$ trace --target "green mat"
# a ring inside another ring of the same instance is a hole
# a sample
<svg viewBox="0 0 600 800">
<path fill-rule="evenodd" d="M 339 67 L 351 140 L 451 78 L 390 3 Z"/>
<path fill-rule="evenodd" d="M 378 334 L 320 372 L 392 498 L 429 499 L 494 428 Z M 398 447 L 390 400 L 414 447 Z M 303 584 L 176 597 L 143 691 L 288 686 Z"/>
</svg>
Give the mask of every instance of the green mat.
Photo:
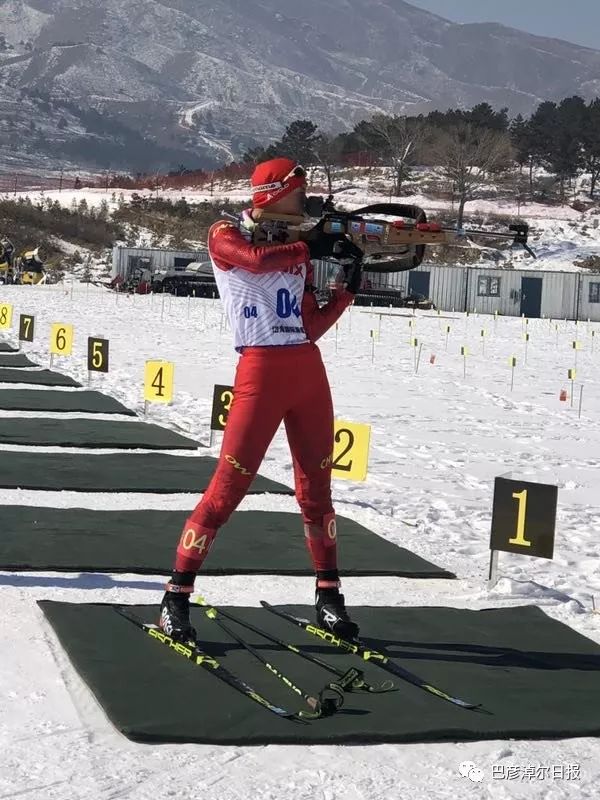
<svg viewBox="0 0 600 800">
<path fill-rule="evenodd" d="M 14 347 L 8 343 L 4 341 L 0 341 L 0 352 L 12 352 L 10 353 L 18 352 L 17 348 Z"/>
<path fill-rule="evenodd" d="M 81 384 L 76 381 L 72 378 L 50 370 L 26 370 L 11 368 L 0 368 L 0 383 L 28 384 L 53 386 L 76 387 L 81 387 Z"/>
<path fill-rule="evenodd" d="M 66 420 L 51 418 L 7 418 L 0 418 L 0 444 L 49 447 L 54 446 L 87 448 L 150 449 L 182 449 L 193 450 L 204 445 L 166 428 L 140 421 L 118 421 L 89 419 L 83 418 Z"/>
<path fill-rule="evenodd" d="M 351 610 L 370 646 L 387 651 L 397 662 L 442 689 L 470 701 L 483 704 L 483 711 L 461 709 L 396 677 L 397 692 L 379 694 L 347 693 L 344 708 L 335 716 L 303 724 L 279 718 L 143 633 L 107 604 L 75 604 L 41 601 L 40 605 L 77 671 L 88 685 L 115 726 L 130 739 L 146 742 L 192 742 L 227 745 L 377 743 L 512 739 L 546 739 L 600 735 L 600 647 L 532 606 L 480 611 L 446 608 L 355 608 Z M 303 702 L 197 609 L 193 609 L 192 620 L 207 651 L 274 701 L 297 711 Z M 231 611 L 297 645 L 301 645 L 340 667 L 359 666 L 362 662 L 331 647 L 260 608 L 230 608 Z M 330 673 L 245 631 L 243 635 L 304 689 L 314 692 L 331 679 Z M 158 617 L 158 606 L 131 606 L 129 610 L 154 623 Z M 380 682 L 392 676 L 377 666 L 365 664 L 365 678 Z M 285 607 L 297 615 L 312 618 L 314 610 L 307 606 Z"/>
<path fill-rule="evenodd" d="M 138 454 L 134 453 L 112 454 L 26 452 L 12 451 L 0 461 L 0 488 L 112 492 L 195 493 L 203 492 L 208 485 L 216 464 L 216 459 L 211 457 L 182 456 L 159 453 Z M 293 489 L 257 475 L 251 486 L 250 493 L 262 493 L 293 494 Z"/>
<path fill-rule="evenodd" d="M 59 390 L 0 389 L 0 410 L 7 410 L 69 412 L 77 412 L 111 414 L 119 414 L 131 416 L 135 416 L 135 412 L 129 409 L 113 398 L 96 391 L 78 391 L 70 392 Z"/>
<path fill-rule="evenodd" d="M 0 368 L 7 367 L 20 368 L 37 366 L 34 362 L 30 361 L 28 357 L 23 353 L 17 352 L 13 354 L 0 353 Z"/>
<path fill-rule="evenodd" d="M 2 529 L 0 533 L 0 569 L 8 570 L 122 572 L 142 574 L 170 574 L 177 540 L 189 511 L 100 511 L 75 508 L 61 509 L 26 506 L 1 506 Z M 300 514 L 285 512 L 244 511 L 234 513 L 219 534 L 203 567 L 203 573 L 217 575 L 246 574 L 312 575 L 312 571 L 306 551 Z M 375 534 L 352 520 L 337 516 L 341 575 L 390 575 L 415 578 L 451 578 L 455 576 Z"/>
</svg>

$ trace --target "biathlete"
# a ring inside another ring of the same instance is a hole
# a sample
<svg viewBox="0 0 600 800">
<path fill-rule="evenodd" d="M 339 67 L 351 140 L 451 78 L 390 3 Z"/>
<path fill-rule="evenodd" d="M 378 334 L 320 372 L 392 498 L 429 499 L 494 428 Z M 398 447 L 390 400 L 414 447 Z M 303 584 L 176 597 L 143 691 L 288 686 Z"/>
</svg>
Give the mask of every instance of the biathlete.
<svg viewBox="0 0 600 800">
<path fill-rule="evenodd" d="M 316 573 L 316 617 L 319 625 L 348 640 L 358 636 L 358 626 L 349 618 L 340 589 L 335 515 L 331 498 L 331 469 L 333 446 L 333 409 L 329 383 L 316 341 L 333 325 L 352 302 L 361 280 L 360 263 L 347 258 L 345 282 L 333 290 L 331 299 L 321 308 L 316 301 L 311 260 L 335 255 L 344 263 L 343 255 L 353 247 L 344 236 L 323 233 L 318 226 L 309 242 L 261 245 L 253 243 L 256 209 L 288 215 L 302 215 L 305 209 L 306 171 L 289 158 L 276 158 L 257 165 L 251 177 L 253 208 L 243 213 L 239 224 L 229 221 L 216 222 L 209 231 L 208 248 L 218 288 L 233 333 L 235 349 L 240 353 L 233 390 L 234 398 L 225 428 L 219 462 L 207 489 L 185 524 L 177 546 L 174 569 L 165 591 L 160 610 L 160 627 L 170 636 L 183 640 L 196 637 L 190 622 L 189 598 L 197 575 L 220 528 L 243 499 L 282 420 L 292 455 L 296 497 L 303 516 L 306 545 Z"/>
</svg>

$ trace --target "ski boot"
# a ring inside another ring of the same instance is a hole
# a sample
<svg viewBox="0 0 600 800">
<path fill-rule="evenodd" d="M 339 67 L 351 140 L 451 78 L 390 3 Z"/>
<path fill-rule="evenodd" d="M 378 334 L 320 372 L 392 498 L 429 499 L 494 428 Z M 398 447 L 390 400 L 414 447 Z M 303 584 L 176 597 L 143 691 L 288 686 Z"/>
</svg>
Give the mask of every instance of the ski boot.
<svg viewBox="0 0 600 800">
<path fill-rule="evenodd" d="M 163 632 L 175 640 L 185 642 L 196 639 L 196 632 L 190 621 L 190 595 L 193 590 L 193 583 L 194 575 L 185 573 L 174 573 L 172 580 L 167 585 L 161 604 L 160 610 L 159 625 Z"/>
<path fill-rule="evenodd" d="M 322 588 L 317 585 L 315 600 L 317 622 L 319 626 L 331 632 L 340 638 L 352 641 L 358 639 L 359 631 L 358 625 L 351 620 L 345 607 L 344 598 L 337 587 Z"/>
</svg>

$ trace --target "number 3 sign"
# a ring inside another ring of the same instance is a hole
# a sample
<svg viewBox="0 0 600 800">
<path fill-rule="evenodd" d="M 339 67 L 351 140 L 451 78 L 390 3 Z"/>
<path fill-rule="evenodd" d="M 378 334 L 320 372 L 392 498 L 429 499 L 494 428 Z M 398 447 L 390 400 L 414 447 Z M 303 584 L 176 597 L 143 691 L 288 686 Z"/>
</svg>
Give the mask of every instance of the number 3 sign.
<svg viewBox="0 0 600 800">
<path fill-rule="evenodd" d="M 332 477 L 356 481 L 365 481 L 367 476 L 371 429 L 370 425 L 338 420 L 334 421 L 334 449 L 332 465 Z"/>
</svg>

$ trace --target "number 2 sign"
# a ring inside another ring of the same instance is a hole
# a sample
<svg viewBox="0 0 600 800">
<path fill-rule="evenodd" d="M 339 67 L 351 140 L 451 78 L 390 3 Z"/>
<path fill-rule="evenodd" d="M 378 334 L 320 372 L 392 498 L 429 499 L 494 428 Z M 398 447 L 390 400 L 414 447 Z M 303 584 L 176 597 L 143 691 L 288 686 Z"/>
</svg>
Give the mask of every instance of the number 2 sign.
<svg viewBox="0 0 600 800">
<path fill-rule="evenodd" d="M 332 466 L 332 477 L 356 481 L 362 481 L 366 480 L 368 468 L 371 426 L 366 424 L 355 423 L 341 420 L 334 420 L 334 448 Z"/>
</svg>

